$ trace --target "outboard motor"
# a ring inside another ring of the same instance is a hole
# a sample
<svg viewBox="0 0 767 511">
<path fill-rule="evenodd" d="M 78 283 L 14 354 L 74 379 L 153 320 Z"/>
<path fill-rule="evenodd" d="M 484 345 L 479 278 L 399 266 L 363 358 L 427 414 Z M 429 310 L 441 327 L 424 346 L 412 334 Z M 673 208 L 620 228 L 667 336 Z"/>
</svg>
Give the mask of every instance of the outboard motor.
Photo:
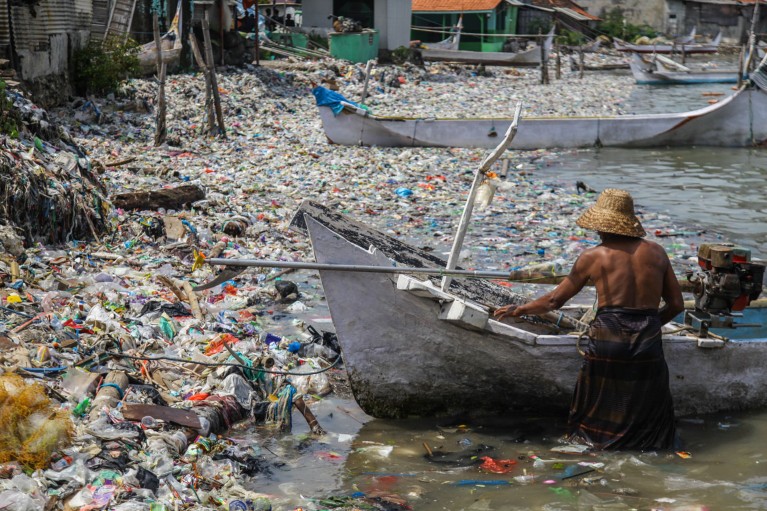
<svg viewBox="0 0 767 511">
<path fill-rule="evenodd" d="M 698 253 L 698 263 L 701 271 L 688 273 L 687 278 L 694 285 L 695 309 L 685 311 L 684 322 L 696 329 L 699 336 L 706 337 L 709 328 L 732 328 L 748 326 L 759 326 L 736 323 L 735 319 L 743 316 L 740 312 L 753 300 L 757 299 L 762 292 L 765 264 L 752 262 L 750 250 L 727 244 L 701 244 Z"/>
</svg>

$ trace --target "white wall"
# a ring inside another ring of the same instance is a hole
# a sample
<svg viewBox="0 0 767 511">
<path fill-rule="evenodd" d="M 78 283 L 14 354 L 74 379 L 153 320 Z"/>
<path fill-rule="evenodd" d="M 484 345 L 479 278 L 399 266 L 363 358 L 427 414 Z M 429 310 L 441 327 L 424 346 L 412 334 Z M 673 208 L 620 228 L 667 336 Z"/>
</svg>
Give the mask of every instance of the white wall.
<svg viewBox="0 0 767 511">
<path fill-rule="evenodd" d="M 410 34 L 412 11 L 412 0 L 375 0 L 374 9 L 374 18 L 375 28 L 379 30 L 379 45 L 380 49 L 384 49 L 393 50 L 402 46 L 408 47 L 410 40 Z"/>
<path fill-rule="evenodd" d="M 332 28 L 332 21 L 326 18 L 333 12 L 333 0 L 305 0 L 302 5 L 302 28 L 307 31 L 313 28 L 329 29 Z"/>
</svg>

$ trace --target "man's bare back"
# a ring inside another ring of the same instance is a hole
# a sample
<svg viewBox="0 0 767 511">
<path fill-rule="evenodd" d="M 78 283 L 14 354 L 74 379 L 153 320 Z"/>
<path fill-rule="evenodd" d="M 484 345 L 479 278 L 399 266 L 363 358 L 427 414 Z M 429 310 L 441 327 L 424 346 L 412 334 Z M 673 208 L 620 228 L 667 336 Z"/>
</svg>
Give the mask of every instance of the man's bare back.
<svg viewBox="0 0 767 511">
<path fill-rule="evenodd" d="M 662 324 L 668 322 L 683 309 L 683 302 L 680 288 L 667 255 L 662 247 L 656 243 L 639 238 L 600 233 L 603 242 L 596 247 L 586 250 L 576 261 L 568 277 L 553 291 L 521 307 L 509 306 L 498 309 L 494 315 L 499 319 L 508 315 L 517 316 L 529 314 L 540 314 L 560 308 L 589 282 L 594 284 L 597 290 L 599 307 L 622 307 L 638 309 L 659 309 L 662 298 L 665 304 L 660 310 Z"/>
</svg>

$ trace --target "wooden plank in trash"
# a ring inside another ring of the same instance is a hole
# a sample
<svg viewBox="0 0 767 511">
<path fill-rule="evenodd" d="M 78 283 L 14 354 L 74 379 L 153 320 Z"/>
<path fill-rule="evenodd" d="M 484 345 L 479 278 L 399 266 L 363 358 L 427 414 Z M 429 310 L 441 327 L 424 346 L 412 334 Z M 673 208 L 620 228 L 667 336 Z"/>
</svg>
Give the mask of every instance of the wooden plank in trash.
<svg viewBox="0 0 767 511">
<path fill-rule="evenodd" d="M 124 418 L 128 420 L 135 421 L 141 420 L 144 416 L 150 416 L 156 419 L 182 426 L 199 429 L 201 426 L 198 416 L 193 412 L 181 409 L 157 405 L 143 404 L 129 404 L 127 403 L 123 405 L 122 412 Z"/>
</svg>

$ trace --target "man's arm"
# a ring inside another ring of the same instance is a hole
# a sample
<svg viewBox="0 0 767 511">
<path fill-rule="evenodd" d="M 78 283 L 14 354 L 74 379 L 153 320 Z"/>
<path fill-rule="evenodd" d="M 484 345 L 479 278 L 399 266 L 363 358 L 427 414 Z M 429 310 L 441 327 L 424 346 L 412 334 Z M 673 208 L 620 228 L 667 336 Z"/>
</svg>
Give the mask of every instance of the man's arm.
<svg viewBox="0 0 767 511">
<path fill-rule="evenodd" d="M 662 293 L 662 297 L 664 301 L 664 305 L 659 311 L 661 323 L 666 324 L 677 315 L 684 310 L 684 303 L 683 298 L 678 280 L 675 275 L 672 267 L 666 256 L 668 262 L 666 271 L 664 275 Z"/>
<path fill-rule="evenodd" d="M 589 269 L 593 256 L 588 252 L 584 252 L 576 261 L 569 275 L 552 291 L 522 306 L 508 305 L 497 309 L 494 313 L 495 319 L 502 319 L 507 316 L 536 315 L 543 314 L 561 307 L 581 290 L 589 280 Z"/>
</svg>

